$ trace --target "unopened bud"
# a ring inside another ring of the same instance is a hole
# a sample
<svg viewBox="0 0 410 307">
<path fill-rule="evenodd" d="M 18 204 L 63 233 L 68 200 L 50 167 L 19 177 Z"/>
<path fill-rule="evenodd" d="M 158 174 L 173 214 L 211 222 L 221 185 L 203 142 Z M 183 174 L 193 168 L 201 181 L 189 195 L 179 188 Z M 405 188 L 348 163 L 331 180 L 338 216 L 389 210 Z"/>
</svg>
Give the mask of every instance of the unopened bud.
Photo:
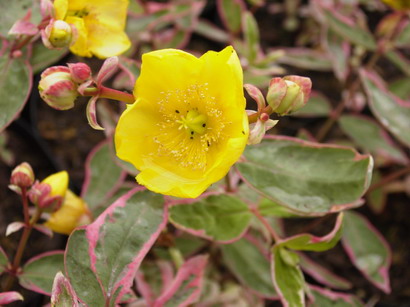
<svg viewBox="0 0 410 307">
<path fill-rule="evenodd" d="M 302 77 L 298 76 L 287 76 L 283 78 L 274 78 L 271 80 L 267 96 L 267 100 L 274 112 L 281 115 L 285 115 L 291 112 L 293 112 L 299 109 L 305 105 L 309 98 L 310 93 L 311 89 L 311 82 L 309 78 Z"/>
<path fill-rule="evenodd" d="M 36 205 L 43 210 L 47 212 L 52 212 L 60 208 L 64 200 L 68 187 L 68 175 L 66 171 L 63 171 L 52 175 L 43 180 L 41 183 L 36 181 L 28 193 L 29 198 L 32 203 Z"/>
<path fill-rule="evenodd" d="M 70 71 L 68 67 L 60 66 L 55 66 L 47 69 L 41 74 L 41 79 L 38 87 L 40 94 L 41 98 L 50 106 L 58 110 L 65 110 L 70 109 L 74 107 L 74 103 L 79 94 L 77 91 L 77 84 L 73 80 Z"/>
<path fill-rule="evenodd" d="M 269 115 L 265 113 L 262 113 L 256 123 L 251 124 L 250 126 L 250 130 L 247 144 L 249 145 L 253 145 L 258 144 L 263 140 L 263 138 L 268 130 L 274 127 L 278 122 L 278 120 L 273 120 L 269 119 Z"/>
<path fill-rule="evenodd" d="M 91 221 L 88 211 L 87 206 L 83 199 L 77 196 L 71 191 L 67 190 L 66 196 L 63 204 L 60 209 L 51 214 L 50 218 L 48 220 L 44 225 L 52 230 L 56 232 L 65 234 L 69 235 L 75 228 L 80 226 L 89 224 Z"/>
<path fill-rule="evenodd" d="M 72 80 L 77 83 L 82 83 L 90 79 L 91 77 L 91 70 L 89 66 L 87 64 L 83 63 L 67 63 L 68 67 L 71 74 Z"/>
<path fill-rule="evenodd" d="M 48 25 L 42 33 L 42 38 L 43 42 L 47 47 L 51 49 L 67 47 L 71 44 L 73 36 L 72 33 L 72 29 L 70 25 L 66 22 L 62 20 L 51 20 L 50 24 Z"/>
<path fill-rule="evenodd" d="M 27 188 L 33 185 L 34 181 L 35 178 L 34 173 L 31 167 L 27 162 L 24 162 L 19 165 L 13 170 L 11 175 L 10 182 L 11 184 L 20 188 Z"/>
</svg>

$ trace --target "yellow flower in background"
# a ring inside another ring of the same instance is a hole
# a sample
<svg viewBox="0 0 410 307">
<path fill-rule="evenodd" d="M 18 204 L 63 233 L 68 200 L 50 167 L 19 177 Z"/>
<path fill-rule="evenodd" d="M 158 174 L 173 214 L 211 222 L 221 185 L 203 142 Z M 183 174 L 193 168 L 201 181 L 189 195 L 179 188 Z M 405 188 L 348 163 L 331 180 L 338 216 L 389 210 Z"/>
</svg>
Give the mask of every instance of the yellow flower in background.
<svg viewBox="0 0 410 307">
<path fill-rule="evenodd" d="M 384 3 L 397 10 L 409 10 L 410 8 L 410 0 L 383 0 Z"/>
<path fill-rule="evenodd" d="M 69 177 L 67 172 L 65 171 L 61 171 L 59 172 L 51 175 L 45 178 L 41 183 L 45 183 L 49 185 L 50 185 L 51 189 L 50 196 L 60 196 L 64 198 L 66 193 L 68 189 Z"/>
<path fill-rule="evenodd" d="M 136 178 L 138 182 L 154 192 L 180 197 L 193 198 L 197 197 L 213 183 L 225 176 L 233 164 L 238 160 L 246 145 L 249 131 L 247 116 L 245 112 L 245 100 L 243 90 L 243 78 L 242 69 L 235 50 L 230 46 L 219 52 L 210 51 L 199 58 L 180 50 L 168 49 L 151 52 L 143 55 L 141 74 L 136 83 L 134 94 L 137 99 L 135 103 L 127 106 L 126 110 L 121 116 L 116 129 L 115 142 L 118 157 L 133 164 L 140 172 Z"/>
<path fill-rule="evenodd" d="M 65 199 L 61 208 L 51 214 L 50 217 L 44 225 L 49 228 L 55 232 L 69 235 L 76 227 L 80 226 L 85 225 L 91 222 L 86 204 L 82 199 L 74 194 L 71 190 L 67 190 L 65 195 Z"/>
<path fill-rule="evenodd" d="M 129 38 L 124 31 L 125 27 L 127 12 L 129 0 L 55 0 L 54 3 L 55 18 L 57 21 L 61 20 L 74 27 L 74 31 L 71 33 L 59 28 L 54 31 L 50 29 L 50 34 L 49 41 L 58 48 L 58 42 L 65 39 L 67 35 L 72 36 L 73 41 L 70 46 L 70 50 L 75 54 L 84 57 L 90 57 L 94 55 L 102 59 L 118 55 L 126 51 L 131 45 Z"/>
</svg>

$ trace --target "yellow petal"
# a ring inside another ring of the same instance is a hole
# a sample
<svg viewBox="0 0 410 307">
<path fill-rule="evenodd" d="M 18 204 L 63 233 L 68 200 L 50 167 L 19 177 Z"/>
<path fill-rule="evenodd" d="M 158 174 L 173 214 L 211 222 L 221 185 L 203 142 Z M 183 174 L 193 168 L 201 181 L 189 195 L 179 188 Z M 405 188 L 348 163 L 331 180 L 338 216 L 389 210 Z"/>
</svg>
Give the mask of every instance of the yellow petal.
<svg viewBox="0 0 410 307">
<path fill-rule="evenodd" d="M 87 214 L 87 207 L 85 203 L 81 198 L 77 196 L 69 189 L 66 194 L 66 197 L 64 202 L 60 209 L 51 214 L 50 218 L 48 220 L 44 225 L 54 231 L 60 233 L 69 235 L 76 227 L 80 226 L 79 223 L 83 216 Z"/>
<path fill-rule="evenodd" d="M 55 19 L 60 20 L 64 20 L 65 17 L 68 9 L 68 0 L 55 0 L 53 4 L 55 16 L 54 15 Z"/>
<path fill-rule="evenodd" d="M 122 114 L 117 126 L 115 138 L 117 154 L 120 158 L 133 164 L 141 172 L 136 178 L 138 182 L 154 192 L 180 197 L 194 198 L 198 196 L 212 184 L 226 175 L 230 168 L 238 159 L 244 150 L 249 132 L 242 83 L 242 70 L 237 55 L 231 46 L 220 52 L 210 52 L 198 59 L 192 55 L 179 50 L 169 49 L 157 51 L 143 55 L 141 73 L 134 92 L 138 100 Z M 192 113 L 200 120 L 201 128 L 193 125 Z"/>
<path fill-rule="evenodd" d="M 128 37 L 122 29 L 114 28 L 110 25 L 106 25 L 102 23 L 90 22 L 87 24 L 88 32 L 88 42 L 89 50 L 95 55 L 99 58 L 104 59 L 110 57 L 119 55 L 123 53 L 131 47 L 131 43 Z"/>
<path fill-rule="evenodd" d="M 75 54 L 84 57 L 92 57 L 92 54 L 88 46 L 88 30 L 85 26 L 84 19 L 79 17 L 70 16 L 66 18 L 66 22 L 75 26 L 75 33 L 73 33 L 73 38 L 74 42 L 70 47 L 70 51 Z"/>
<path fill-rule="evenodd" d="M 45 183 L 50 185 L 51 186 L 51 190 L 50 195 L 53 196 L 58 196 L 65 197 L 68 187 L 69 177 L 67 172 L 66 171 L 62 171 L 57 173 L 56 173 L 49 176 L 42 181 L 42 183 Z"/>
</svg>

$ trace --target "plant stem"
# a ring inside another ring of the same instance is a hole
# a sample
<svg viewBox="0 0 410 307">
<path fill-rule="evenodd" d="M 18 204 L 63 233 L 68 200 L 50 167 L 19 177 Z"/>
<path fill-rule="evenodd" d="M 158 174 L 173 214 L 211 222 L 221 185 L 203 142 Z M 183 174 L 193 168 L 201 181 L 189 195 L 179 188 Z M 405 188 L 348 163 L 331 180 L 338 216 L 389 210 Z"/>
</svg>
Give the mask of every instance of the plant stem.
<svg viewBox="0 0 410 307">
<path fill-rule="evenodd" d="M 380 181 L 371 185 L 368 190 L 367 193 L 371 192 L 377 189 L 382 187 L 388 183 L 408 173 L 410 173 L 410 166 L 405 167 L 407 168 L 403 168 L 397 171 L 390 174 L 384 178 Z"/>
<path fill-rule="evenodd" d="M 9 271 L 10 274 L 7 279 L 5 287 L 3 291 L 7 291 L 11 289 L 14 283 L 15 277 L 19 269 L 22 257 L 33 227 L 39 219 L 42 212 L 38 207 L 35 213 L 29 221 L 25 225 L 22 236 L 21 236 L 19 244 L 11 267 Z M 23 192 L 22 194 L 23 200 L 23 204 L 25 203 L 27 206 L 27 197 L 25 193 L 23 198 Z M 26 220 L 26 214 L 25 217 Z M 27 208 L 28 210 L 28 205 Z"/>
<path fill-rule="evenodd" d="M 101 98 L 105 98 L 120 101 L 122 101 L 126 103 L 134 103 L 135 99 L 133 95 L 128 93 L 109 88 L 102 86 L 98 87 L 100 88 L 89 88 L 84 91 L 85 92 L 85 96 L 93 96 L 97 95 Z"/>
<path fill-rule="evenodd" d="M 281 239 L 274 229 L 272 227 L 268 222 L 260 213 L 257 208 L 250 208 L 251 212 L 259 219 L 268 231 L 272 237 L 275 242 L 279 242 Z"/>
</svg>

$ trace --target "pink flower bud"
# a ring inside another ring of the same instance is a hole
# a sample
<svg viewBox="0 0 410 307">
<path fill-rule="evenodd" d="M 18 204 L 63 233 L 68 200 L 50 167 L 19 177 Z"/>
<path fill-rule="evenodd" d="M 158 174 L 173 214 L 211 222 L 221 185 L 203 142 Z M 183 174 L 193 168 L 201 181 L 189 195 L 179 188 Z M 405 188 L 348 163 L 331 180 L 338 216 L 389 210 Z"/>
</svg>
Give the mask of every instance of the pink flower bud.
<svg viewBox="0 0 410 307">
<path fill-rule="evenodd" d="M 41 183 L 36 181 L 28 193 L 28 196 L 31 202 L 40 208 L 44 211 L 49 212 L 53 212 L 59 209 L 63 202 L 64 198 L 60 195 L 52 195 L 52 188 L 50 184 L 45 183 Z"/>
<path fill-rule="evenodd" d="M 40 82 L 38 87 L 40 95 L 45 102 L 50 106 L 58 110 L 65 110 L 73 108 L 75 100 L 79 95 L 77 91 L 77 84 L 73 80 L 70 71 L 69 67 L 59 66 L 55 66 L 47 69 L 42 73 Z"/>
<path fill-rule="evenodd" d="M 309 78 L 297 76 L 287 76 L 283 78 L 274 78 L 271 80 L 267 96 L 267 100 L 274 112 L 283 115 L 293 112 L 299 109 L 305 105 L 309 98 L 310 93 L 311 89 L 311 81 Z"/>
<path fill-rule="evenodd" d="M 34 181 L 35 178 L 34 173 L 31 167 L 27 162 L 24 162 L 19 165 L 13 170 L 11 175 L 10 182 L 11 184 L 20 188 L 27 188 L 33 185 Z"/>
<path fill-rule="evenodd" d="M 68 67 L 71 74 L 72 80 L 77 83 L 82 83 L 90 79 L 91 77 L 91 70 L 89 66 L 87 64 L 83 63 L 67 63 Z"/>
<path fill-rule="evenodd" d="M 42 39 L 45 46 L 50 49 L 57 49 L 67 47 L 72 43 L 73 37 L 73 33 L 71 25 L 66 22 L 62 20 L 56 20 L 52 19 L 48 25 L 42 33 Z"/>
</svg>

